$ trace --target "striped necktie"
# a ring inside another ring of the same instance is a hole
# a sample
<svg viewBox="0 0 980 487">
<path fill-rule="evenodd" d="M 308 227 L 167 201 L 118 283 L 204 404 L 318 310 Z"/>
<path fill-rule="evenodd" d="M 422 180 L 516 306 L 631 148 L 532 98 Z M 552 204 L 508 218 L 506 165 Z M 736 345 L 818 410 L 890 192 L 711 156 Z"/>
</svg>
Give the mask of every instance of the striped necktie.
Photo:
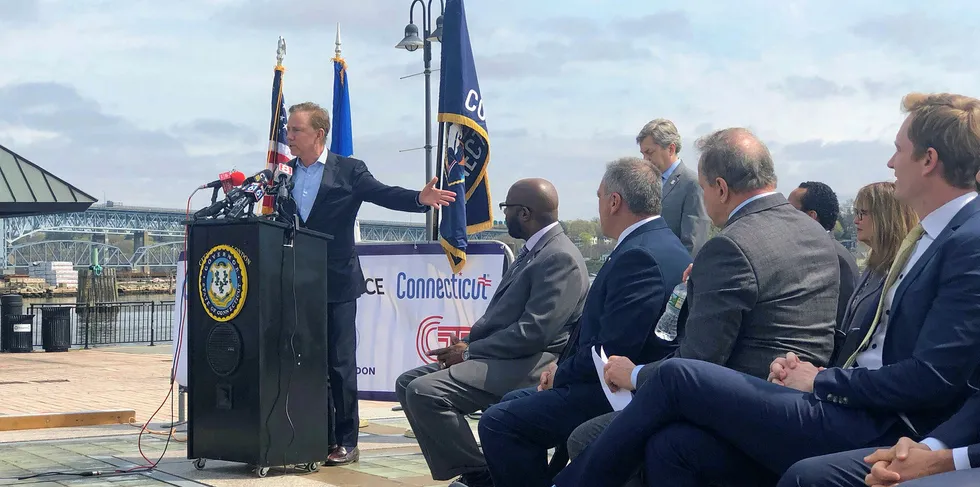
<svg viewBox="0 0 980 487">
<path fill-rule="evenodd" d="M 859 347 L 855 351 L 847 360 L 842 368 L 848 368 L 855 362 L 857 355 L 865 350 L 870 342 L 879 323 L 883 310 L 885 300 L 890 288 L 895 282 L 898 276 L 904 268 L 908 261 L 916 244 L 923 234 L 924 230 L 920 223 L 912 229 L 903 241 L 900 247 L 898 254 L 891 266 L 885 280 L 874 319 Z"/>
<path fill-rule="evenodd" d="M 517 261 L 521 261 L 527 254 L 528 250 L 525 244 L 520 250 L 516 258 L 515 262 Z"/>
</svg>

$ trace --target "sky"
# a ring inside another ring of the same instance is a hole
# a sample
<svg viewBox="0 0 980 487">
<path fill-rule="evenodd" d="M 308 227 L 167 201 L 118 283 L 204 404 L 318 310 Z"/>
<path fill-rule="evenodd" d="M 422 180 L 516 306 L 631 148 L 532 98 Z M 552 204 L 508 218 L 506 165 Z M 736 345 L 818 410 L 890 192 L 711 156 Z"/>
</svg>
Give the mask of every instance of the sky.
<svg viewBox="0 0 980 487">
<path fill-rule="evenodd" d="M 951 0 L 928 5 L 911 1 L 763 0 L 725 1 L 467 0 L 466 13 L 491 143 L 490 181 L 493 204 L 503 201 L 510 184 L 523 177 L 545 177 L 558 187 L 562 219 L 596 217 L 596 191 L 605 163 L 623 156 L 640 156 L 634 137 L 645 122 L 661 117 L 673 120 L 683 136 L 680 158 L 696 169 L 695 138 L 716 129 L 738 126 L 751 128 L 773 151 L 780 191 L 786 194 L 804 180 L 826 181 L 846 201 L 864 184 L 893 178 L 886 166 L 902 116 L 899 102 L 907 92 L 949 91 L 980 97 L 980 52 L 966 20 L 980 16 L 980 2 Z M 395 49 L 409 20 L 409 0 L 324 1 L 214 0 L 0 0 L 0 143 L 93 196 L 127 205 L 184 208 L 193 189 L 234 168 L 251 175 L 264 167 L 271 111 L 271 88 L 278 36 L 286 38 L 285 103 L 314 101 L 329 109 L 332 102 L 332 64 L 336 25 L 341 25 L 343 55 L 348 65 L 355 153 L 382 182 L 418 189 L 425 183 L 424 162 L 424 146 L 424 88 L 422 72 L 422 54 Z M 422 222 L 424 215 L 398 213 L 364 204 L 360 218 Z M 206 206 L 208 196 L 201 192 L 191 202 L 192 209 Z M 438 72 L 432 79 L 433 114 L 438 97 Z M 433 65 L 438 66 L 440 47 L 435 45 Z M 422 24 L 421 9 L 416 7 L 415 24 Z"/>
</svg>

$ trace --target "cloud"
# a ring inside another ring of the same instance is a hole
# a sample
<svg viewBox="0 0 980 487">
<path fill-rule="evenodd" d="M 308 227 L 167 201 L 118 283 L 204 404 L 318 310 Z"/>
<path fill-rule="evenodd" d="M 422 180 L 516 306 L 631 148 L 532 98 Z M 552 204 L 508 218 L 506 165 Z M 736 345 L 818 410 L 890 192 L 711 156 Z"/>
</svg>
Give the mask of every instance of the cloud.
<svg viewBox="0 0 980 487">
<path fill-rule="evenodd" d="M 693 36 L 693 27 L 690 18 L 685 11 L 678 10 L 669 10 L 655 13 L 636 18 L 629 18 L 613 22 L 612 26 L 624 37 L 651 37 L 675 40 L 690 40 Z"/>
<path fill-rule="evenodd" d="M 188 152 L 185 142 L 165 132 L 143 129 L 127 119 L 106 113 L 97 102 L 81 95 L 73 87 L 56 83 L 25 83 L 0 87 L 0 105 L 13 109 L 0 111 L 0 140 L 19 154 L 91 194 L 134 205 L 183 208 L 190 189 L 211 180 L 235 160 L 263 160 L 263 154 L 242 151 L 207 157 L 195 156 Z M 221 123 L 212 123 L 210 128 L 221 127 Z"/>
<path fill-rule="evenodd" d="M 256 130 L 246 125 L 215 119 L 198 119 L 187 123 L 179 124 L 173 127 L 172 134 L 188 142 L 205 144 L 219 141 L 223 143 L 230 142 L 242 144 L 253 144 L 258 142 L 261 138 Z"/>
<path fill-rule="evenodd" d="M 0 2 L 0 25 L 15 25 L 20 24 L 33 23 L 39 20 L 39 0 L 16 0 L 10 1 Z"/>
<path fill-rule="evenodd" d="M 789 76 L 781 83 L 770 86 L 775 90 L 781 92 L 790 97 L 795 98 L 813 100 L 818 100 L 838 96 L 850 96 L 858 93 L 854 88 L 846 86 L 842 86 L 828 79 L 818 76 Z"/>
<path fill-rule="evenodd" d="M 893 180 L 892 170 L 887 167 L 887 162 L 895 151 L 891 144 L 877 140 L 851 140 L 832 142 L 821 140 L 809 140 L 802 142 L 773 147 L 773 155 L 780 181 L 780 188 L 794 187 L 798 182 L 809 180 L 828 182 L 842 199 L 854 196 L 861 187 L 872 182 Z"/>
<path fill-rule="evenodd" d="M 911 12 L 889 15 L 876 15 L 852 26 L 851 31 L 855 36 L 872 41 L 887 49 L 910 54 L 922 61 L 953 71 L 976 72 L 980 54 L 974 49 L 963 48 L 974 43 L 975 33 L 973 28 L 955 19 L 975 18 L 976 12 L 957 12 L 957 16 L 941 15 L 937 12 Z"/>
</svg>

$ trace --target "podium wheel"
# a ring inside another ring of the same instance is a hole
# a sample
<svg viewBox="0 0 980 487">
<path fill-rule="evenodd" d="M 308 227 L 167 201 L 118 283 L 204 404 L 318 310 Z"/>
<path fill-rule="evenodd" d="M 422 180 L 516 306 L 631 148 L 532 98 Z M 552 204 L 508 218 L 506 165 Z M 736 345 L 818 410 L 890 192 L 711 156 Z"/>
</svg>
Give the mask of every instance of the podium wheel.
<svg viewBox="0 0 980 487">
<path fill-rule="evenodd" d="M 263 467 L 259 468 L 256 468 L 255 472 L 258 477 L 262 478 L 266 477 L 270 469 L 269 467 Z"/>
<path fill-rule="evenodd" d="M 318 471 L 319 467 L 319 462 L 311 462 L 304 465 L 304 469 L 308 472 L 314 472 Z"/>
<path fill-rule="evenodd" d="M 205 468 L 206 464 L 206 459 L 202 458 L 198 458 L 193 462 L 195 469 L 199 470 L 203 470 Z"/>
</svg>

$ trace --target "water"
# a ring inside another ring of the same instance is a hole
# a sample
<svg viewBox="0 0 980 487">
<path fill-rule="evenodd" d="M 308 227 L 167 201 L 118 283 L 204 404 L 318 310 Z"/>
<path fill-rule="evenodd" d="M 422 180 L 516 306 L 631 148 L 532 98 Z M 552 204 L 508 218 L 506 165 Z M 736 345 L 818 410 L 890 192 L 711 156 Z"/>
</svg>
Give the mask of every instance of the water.
<svg viewBox="0 0 980 487">
<path fill-rule="evenodd" d="M 679 314 L 687 295 L 687 291 L 686 282 L 681 282 L 675 287 L 659 320 L 655 329 L 655 335 L 659 338 L 666 341 L 673 341 L 677 336 L 677 326 Z"/>
<path fill-rule="evenodd" d="M 87 313 L 83 310 L 75 310 L 75 297 L 31 298 L 24 298 L 24 314 L 35 314 L 33 321 L 33 345 L 40 347 L 42 343 L 42 325 L 46 312 L 49 320 L 55 315 L 67 312 L 70 322 L 72 345 L 77 347 L 170 341 L 172 337 L 172 324 L 174 308 L 174 295 L 159 294 L 139 295 L 133 294 L 120 297 L 118 302 L 95 307 L 91 312 Z"/>
</svg>

